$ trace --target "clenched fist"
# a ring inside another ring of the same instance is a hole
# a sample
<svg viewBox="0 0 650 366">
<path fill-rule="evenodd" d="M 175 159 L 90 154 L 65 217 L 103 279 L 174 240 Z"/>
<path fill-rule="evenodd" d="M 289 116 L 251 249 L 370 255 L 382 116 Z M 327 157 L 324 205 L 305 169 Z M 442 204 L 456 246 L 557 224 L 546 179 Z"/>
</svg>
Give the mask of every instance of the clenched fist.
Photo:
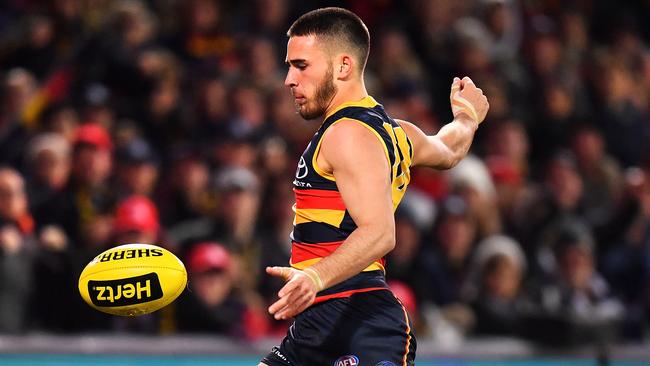
<svg viewBox="0 0 650 366">
<path fill-rule="evenodd" d="M 455 76 L 451 87 L 450 100 L 453 115 L 456 119 L 461 113 L 466 115 L 479 124 L 484 120 L 489 108 L 489 104 L 486 97 L 481 89 L 477 87 L 469 77 L 465 77 L 461 80 Z"/>
</svg>

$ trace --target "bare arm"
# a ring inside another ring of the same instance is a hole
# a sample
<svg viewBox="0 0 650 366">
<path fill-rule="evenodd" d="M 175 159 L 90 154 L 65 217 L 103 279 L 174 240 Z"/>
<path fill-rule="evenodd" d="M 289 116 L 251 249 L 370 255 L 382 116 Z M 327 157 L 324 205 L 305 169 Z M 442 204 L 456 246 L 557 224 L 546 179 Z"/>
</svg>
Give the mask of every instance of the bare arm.
<svg viewBox="0 0 650 366">
<path fill-rule="evenodd" d="M 313 303 L 316 292 L 334 285 L 357 274 L 390 251 L 395 246 L 393 208 L 390 184 L 390 168 L 384 149 L 375 135 L 357 122 L 345 120 L 329 128 L 323 139 L 318 160 L 321 168 L 332 172 L 347 209 L 357 226 L 348 238 L 331 254 L 316 264 L 303 271 L 284 267 L 274 267 L 266 270 L 271 274 L 283 277 L 289 281 L 278 293 L 280 299 L 268 309 L 277 318 L 285 319 L 299 313 Z"/>
<path fill-rule="evenodd" d="M 418 166 L 426 166 L 441 169 L 448 169 L 455 166 L 461 159 L 465 157 L 471 145 L 476 130 L 485 117 L 489 106 L 487 99 L 483 94 L 481 89 L 477 88 L 469 77 L 461 79 L 455 78 L 451 88 L 450 99 L 454 120 L 442 127 L 436 135 L 428 136 L 421 131 L 418 127 L 411 123 L 399 120 L 398 121 L 409 137 L 413 145 L 414 152 L 413 165 Z"/>
<path fill-rule="evenodd" d="M 346 207 L 357 227 L 336 251 L 311 267 L 319 273 L 325 287 L 329 287 L 355 275 L 393 249 L 395 242 L 393 205 L 392 201 L 389 163 L 384 150 L 377 137 L 356 121 L 344 121 L 337 124 L 323 143 L 321 153 L 324 161 L 329 164 Z"/>
</svg>

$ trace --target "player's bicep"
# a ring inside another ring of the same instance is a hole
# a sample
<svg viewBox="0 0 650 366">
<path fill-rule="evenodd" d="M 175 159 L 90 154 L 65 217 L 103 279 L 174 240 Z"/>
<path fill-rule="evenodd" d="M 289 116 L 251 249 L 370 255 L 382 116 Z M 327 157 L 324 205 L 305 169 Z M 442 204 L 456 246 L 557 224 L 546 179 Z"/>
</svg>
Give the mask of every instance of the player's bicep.
<svg viewBox="0 0 650 366">
<path fill-rule="evenodd" d="M 382 143 L 374 133 L 357 121 L 347 120 L 338 123 L 330 128 L 324 139 L 321 152 L 332 168 L 332 172 L 347 209 L 358 227 L 365 226 L 375 226 L 382 231 L 389 231 L 394 225 L 392 201 L 390 183 L 390 167 L 386 151 Z"/>
<path fill-rule="evenodd" d="M 451 158 L 452 153 L 446 145 L 436 136 L 428 136 L 417 126 L 409 122 L 401 120 L 396 120 L 404 130 L 411 141 L 413 148 L 412 166 L 425 166 L 437 168 L 444 168 L 448 166 L 448 162 Z"/>
</svg>

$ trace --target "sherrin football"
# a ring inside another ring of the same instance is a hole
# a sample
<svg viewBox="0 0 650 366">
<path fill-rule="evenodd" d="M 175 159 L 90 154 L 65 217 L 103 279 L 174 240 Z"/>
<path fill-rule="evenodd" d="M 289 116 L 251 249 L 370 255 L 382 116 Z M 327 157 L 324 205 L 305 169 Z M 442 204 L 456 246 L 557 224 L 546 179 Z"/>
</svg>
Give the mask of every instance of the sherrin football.
<svg viewBox="0 0 650 366">
<path fill-rule="evenodd" d="M 187 272 L 182 262 L 173 254 L 167 250 L 158 246 L 146 244 L 126 244 L 109 249 L 100 254 L 91 261 L 81 273 L 78 285 L 81 296 L 91 307 L 106 313 L 123 316 L 137 316 L 153 312 L 167 305 L 177 298 L 186 286 L 187 280 Z"/>
</svg>

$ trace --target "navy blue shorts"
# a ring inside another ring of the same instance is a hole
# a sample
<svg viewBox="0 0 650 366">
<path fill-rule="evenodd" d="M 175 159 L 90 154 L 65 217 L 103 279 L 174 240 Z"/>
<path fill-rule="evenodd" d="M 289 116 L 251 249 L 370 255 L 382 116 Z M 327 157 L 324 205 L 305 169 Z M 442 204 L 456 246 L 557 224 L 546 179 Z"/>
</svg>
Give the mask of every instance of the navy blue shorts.
<svg viewBox="0 0 650 366">
<path fill-rule="evenodd" d="M 388 289 L 354 294 L 348 298 L 334 299 L 312 306 L 296 317 L 286 336 L 279 347 L 276 347 L 261 361 L 270 366 L 406 366 L 414 364 L 416 347 L 416 342 L 406 310 Z"/>
</svg>

